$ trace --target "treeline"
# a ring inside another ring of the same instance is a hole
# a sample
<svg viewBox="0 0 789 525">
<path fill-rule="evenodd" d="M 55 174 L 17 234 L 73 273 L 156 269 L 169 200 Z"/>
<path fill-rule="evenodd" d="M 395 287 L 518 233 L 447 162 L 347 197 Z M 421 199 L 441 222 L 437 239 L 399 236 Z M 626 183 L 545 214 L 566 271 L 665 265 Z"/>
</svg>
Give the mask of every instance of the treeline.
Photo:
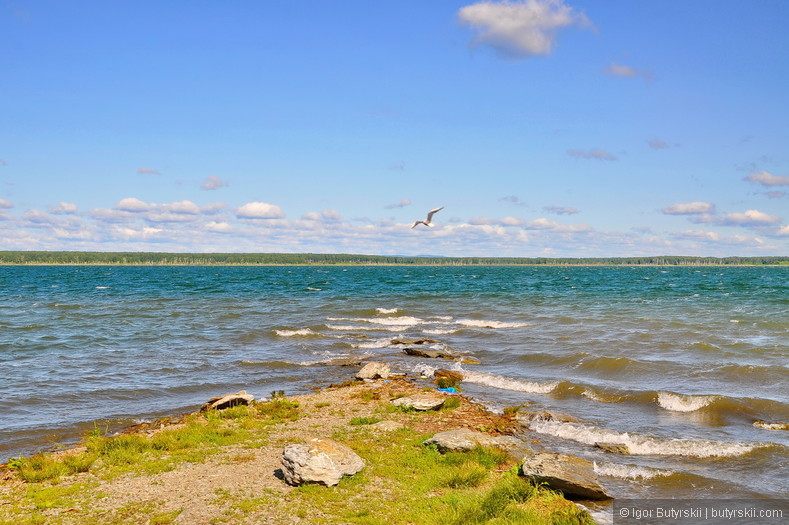
<svg viewBox="0 0 789 525">
<path fill-rule="evenodd" d="M 350 254 L 220 253 L 102 252 L 0 251 L 0 264 L 11 265 L 163 265 L 380 265 L 440 265 L 444 266 L 491 265 L 548 265 L 552 266 L 571 265 L 650 265 L 673 266 L 765 265 L 789 265 L 789 257 L 722 257 L 665 256 L 598 258 L 561 258 L 483 257 L 395 256 L 385 256 Z"/>
</svg>

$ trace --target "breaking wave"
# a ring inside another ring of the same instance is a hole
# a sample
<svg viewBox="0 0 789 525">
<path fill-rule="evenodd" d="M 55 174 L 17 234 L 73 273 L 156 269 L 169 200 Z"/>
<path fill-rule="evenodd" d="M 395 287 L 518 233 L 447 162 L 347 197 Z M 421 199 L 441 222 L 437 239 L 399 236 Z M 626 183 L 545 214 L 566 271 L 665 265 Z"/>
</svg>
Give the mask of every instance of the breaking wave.
<svg viewBox="0 0 789 525">
<path fill-rule="evenodd" d="M 659 477 L 667 477 L 676 473 L 670 470 L 658 469 L 635 465 L 610 463 L 604 462 L 598 463 L 593 461 L 593 469 L 598 475 L 630 480 L 647 480 Z"/>
<path fill-rule="evenodd" d="M 485 320 L 462 319 L 457 321 L 457 324 L 468 327 L 477 328 L 486 328 L 490 329 L 503 328 L 515 328 L 533 326 L 533 324 L 529 323 L 503 322 L 499 321 Z"/>
<path fill-rule="evenodd" d="M 662 391 L 657 392 L 657 401 L 658 405 L 667 410 L 679 412 L 692 412 L 708 406 L 715 401 L 719 399 L 719 396 L 709 395 L 685 395 Z"/>
<path fill-rule="evenodd" d="M 463 371 L 463 380 L 469 382 L 506 390 L 531 393 L 548 393 L 554 390 L 559 385 L 558 381 L 544 383 L 520 380 L 483 372 L 467 371 Z"/>
</svg>

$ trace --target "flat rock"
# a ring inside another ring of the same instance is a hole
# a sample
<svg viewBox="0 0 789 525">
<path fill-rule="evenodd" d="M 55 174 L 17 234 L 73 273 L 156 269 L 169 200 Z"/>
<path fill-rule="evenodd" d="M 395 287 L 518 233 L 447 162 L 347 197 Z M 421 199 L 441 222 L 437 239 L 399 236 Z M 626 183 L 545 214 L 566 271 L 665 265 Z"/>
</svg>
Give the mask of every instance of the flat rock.
<svg viewBox="0 0 789 525">
<path fill-rule="evenodd" d="M 398 398 L 391 401 L 392 405 L 401 407 L 410 408 L 420 411 L 424 411 L 437 409 L 441 407 L 445 401 L 444 397 L 428 393 L 421 393 L 405 397 Z"/>
<path fill-rule="evenodd" d="M 360 370 L 356 373 L 356 378 L 361 379 L 386 379 L 390 376 L 391 370 L 389 364 L 378 362 L 369 362 Z"/>
<path fill-rule="evenodd" d="M 329 366 L 361 366 L 365 357 L 341 357 L 322 362 L 318 365 Z"/>
<path fill-rule="evenodd" d="M 308 440 L 302 444 L 289 444 L 284 448 L 281 460 L 283 476 L 286 482 L 292 485 L 299 485 L 305 483 L 319 483 L 328 486 L 336 486 L 344 475 L 352 475 L 362 470 L 365 465 L 364 460 L 355 453 L 350 447 L 329 439 L 315 437 Z"/>
<path fill-rule="evenodd" d="M 389 432 L 399 430 L 400 428 L 404 428 L 404 426 L 401 422 L 386 420 L 369 425 L 369 428 L 373 430 L 385 432 Z"/>
<path fill-rule="evenodd" d="M 254 396 L 250 394 L 247 394 L 246 389 L 235 393 L 212 398 L 202 405 L 200 409 L 201 411 L 214 410 L 221 410 L 235 406 L 242 405 L 247 405 L 254 400 Z"/>
<path fill-rule="evenodd" d="M 594 446 L 603 450 L 607 452 L 627 455 L 630 453 L 629 449 L 627 445 L 622 443 L 606 442 L 595 442 Z"/>
<path fill-rule="evenodd" d="M 539 453 L 525 458 L 521 466 L 522 475 L 538 483 L 545 483 L 552 489 L 562 491 L 567 498 L 574 499 L 605 500 L 612 499 L 598 482 L 594 471 L 592 462 L 584 459 L 562 454 L 544 453 Z"/>
<path fill-rule="evenodd" d="M 407 355 L 416 357 L 431 358 L 435 358 L 454 359 L 457 357 L 454 353 L 444 350 L 413 348 L 404 348 L 403 352 Z"/>
<path fill-rule="evenodd" d="M 397 339 L 392 340 L 391 343 L 393 345 L 413 345 L 434 344 L 440 341 L 429 339 L 422 338 L 424 339 L 403 340 Z"/>
</svg>

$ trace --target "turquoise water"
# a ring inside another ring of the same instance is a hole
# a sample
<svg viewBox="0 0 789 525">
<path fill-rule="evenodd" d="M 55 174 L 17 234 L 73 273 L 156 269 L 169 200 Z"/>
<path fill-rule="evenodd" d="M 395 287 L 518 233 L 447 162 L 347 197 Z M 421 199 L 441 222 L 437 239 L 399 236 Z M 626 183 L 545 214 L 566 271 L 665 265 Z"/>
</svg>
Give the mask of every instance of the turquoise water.
<svg viewBox="0 0 789 525">
<path fill-rule="evenodd" d="M 0 460 L 76 439 L 97 421 L 113 426 L 194 409 L 213 395 L 245 389 L 261 398 L 278 389 L 293 395 L 346 379 L 352 370 L 325 364 L 336 357 L 369 356 L 389 362 L 397 371 L 430 374 L 437 367 L 456 367 L 465 374 L 464 391 L 495 409 L 522 403 L 575 415 L 578 423 L 536 422 L 523 434 L 537 446 L 594 459 L 603 483 L 618 497 L 674 495 L 681 490 L 684 497 L 783 496 L 789 491 L 789 432 L 756 426 L 753 422 L 789 423 L 789 268 L 711 267 L 96 267 L 0 267 Z M 431 338 L 435 344 L 481 361 L 475 365 L 406 357 L 392 339 Z M 608 454 L 592 447 L 598 440 L 626 443 L 631 455 Z"/>
</svg>

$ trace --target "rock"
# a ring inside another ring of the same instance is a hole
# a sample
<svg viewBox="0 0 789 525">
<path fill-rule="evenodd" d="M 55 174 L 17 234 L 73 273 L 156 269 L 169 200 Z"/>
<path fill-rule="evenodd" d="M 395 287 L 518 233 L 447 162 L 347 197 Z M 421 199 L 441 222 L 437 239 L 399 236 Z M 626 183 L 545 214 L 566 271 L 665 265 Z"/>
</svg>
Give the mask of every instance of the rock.
<svg viewBox="0 0 789 525">
<path fill-rule="evenodd" d="M 369 362 L 356 374 L 356 378 L 361 379 L 375 379 L 379 378 L 386 379 L 390 376 L 390 367 L 388 364 L 379 362 Z"/>
<path fill-rule="evenodd" d="M 459 357 L 459 362 L 463 364 L 481 364 L 481 360 L 471 357 L 461 357 L 460 359 Z"/>
<path fill-rule="evenodd" d="M 388 432 L 398 430 L 404 427 L 402 423 L 395 421 L 384 420 L 373 424 L 369 426 L 369 428 L 377 431 L 381 431 Z"/>
<path fill-rule="evenodd" d="M 607 452 L 627 455 L 630 453 L 627 445 L 622 443 L 606 442 L 595 442 L 594 446 L 603 450 Z"/>
<path fill-rule="evenodd" d="M 210 399 L 200 407 L 200 411 L 215 410 L 220 410 L 240 405 L 247 405 L 254 400 L 254 396 L 250 394 L 247 394 L 246 389 L 233 394 L 227 394 L 223 396 L 215 397 Z"/>
<path fill-rule="evenodd" d="M 463 380 L 463 376 L 460 372 L 448 370 L 436 370 L 432 376 L 437 380 L 443 378 L 449 379 L 453 381 L 460 382 Z"/>
<path fill-rule="evenodd" d="M 391 404 L 401 407 L 410 408 L 420 411 L 426 411 L 440 408 L 443 404 L 446 398 L 440 396 L 428 393 L 422 393 L 404 397 L 398 398 L 391 401 Z"/>
<path fill-rule="evenodd" d="M 474 430 L 464 428 L 439 433 L 424 441 L 424 445 L 435 444 L 440 452 L 464 452 L 472 450 L 477 446 L 495 447 L 507 451 L 516 461 L 534 453 L 530 447 L 523 441 L 514 436 L 493 436 Z"/>
<path fill-rule="evenodd" d="M 362 362 L 365 357 L 341 357 L 318 363 L 319 365 L 328 366 L 361 366 Z"/>
<path fill-rule="evenodd" d="M 303 444 L 289 444 L 284 448 L 281 460 L 283 474 L 286 482 L 292 485 L 299 485 L 303 483 L 321 483 L 327 486 L 333 486 L 338 484 L 343 475 L 352 475 L 362 470 L 365 465 L 364 460 L 360 457 L 349 447 L 329 439 L 317 438 L 312 438 Z"/>
<path fill-rule="evenodd" d="M 405 348 L 403 351 L 406 355 L 418 357 L 429 358 L 437 358 L 454 359 L 457 357 L 452 352 L 432 349 Z"/>
<path fill-rule="evenodd" d="M 527 425 L 534 421 L 547 421 L 570 422 L 575 423 L 580 422 L 580 419 L 570 415 L 559 412 L 554 412 L 542 410 L 524 410 L 522 409 L 518 411 L 516 418 L 523 424 Z"/>
<path fill-rule="evenodd" d="M 789 423 L 773 422 L 767 422 L 762 420 L 758 420 L 753 423 L 753 427 L 769 430 L 789 430 Z"/>
<path fill-rule="evenodd" d="M 567 498 L 574 499 L 605 500 L 611 498 L 599 484 L 591 462 L 584 459 L 562 454 L 544 453 L 539 453 L 525 458 L 521 466 L 522 475 L 538 483 L 545 483 L 552 489 L 562 491 Z"/>
<path fill-rule="evenodd" d="M 402 340 L 395 339 L 391 341 L 391 345 L 413 345 L 432 344 L 439 342 L 436 340 L 428 339 Z"/>
</svg>

